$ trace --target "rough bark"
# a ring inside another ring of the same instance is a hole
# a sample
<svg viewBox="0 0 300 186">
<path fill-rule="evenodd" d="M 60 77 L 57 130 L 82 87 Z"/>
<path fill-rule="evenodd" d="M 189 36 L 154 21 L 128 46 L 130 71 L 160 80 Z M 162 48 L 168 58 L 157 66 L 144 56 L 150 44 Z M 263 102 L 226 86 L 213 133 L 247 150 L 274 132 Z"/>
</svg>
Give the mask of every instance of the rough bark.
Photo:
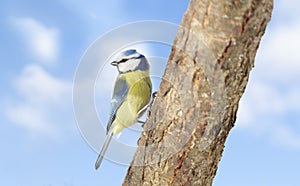
<svg viewBox="0 0 300 186">
<path fill-rule="evenodd" d="M 139 147 L 129 168 L 123 185 L 212 185 L 213 179 L 216 173 L 218 164 L 221 158 L 225 141 L 229 132 L 234 125 L 239 101 L 245 89 L 250 72 L 254 65 L 254 60 L 261 38 L 270 19 L 273 6 L 273 0 L 222 0 L 192 0 L 181 22 L 181 26 L 175 39 L 166 69 L 158 93 L 157 98 L 152 107 L 150 116 L 145 126 L 145 130 L 142 134 L 138 143 Z"/>
</svg>

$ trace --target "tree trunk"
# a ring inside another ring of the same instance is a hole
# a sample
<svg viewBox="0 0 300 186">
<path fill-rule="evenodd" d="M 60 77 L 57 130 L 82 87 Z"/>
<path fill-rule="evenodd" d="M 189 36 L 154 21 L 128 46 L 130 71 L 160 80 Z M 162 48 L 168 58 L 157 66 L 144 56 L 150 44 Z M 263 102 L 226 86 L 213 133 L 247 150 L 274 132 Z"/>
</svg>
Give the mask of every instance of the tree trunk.
<svg viewBox="0 0 300 186">
<path fill-rule="evenodd" d="M 139 185 L 212 185 L 213 179 L 216 173 L 218 164 L 221 158 L 225 141 L 229 132 L 234 125 L 239 101 L 246 87 L 250 71 L 254 65 L 254 58 L 267 24 L 270 19 L 273 6 L 273 0 L 245 0 L 241 1 L 235 0 L 192 0 L 181 22 L 181 26 L 175 39 L 169 59 L 157 97 L 152 107 L 150 115 L 139 140 L 138 148 L 123 184 L 132 186 Z"/>
</svg>

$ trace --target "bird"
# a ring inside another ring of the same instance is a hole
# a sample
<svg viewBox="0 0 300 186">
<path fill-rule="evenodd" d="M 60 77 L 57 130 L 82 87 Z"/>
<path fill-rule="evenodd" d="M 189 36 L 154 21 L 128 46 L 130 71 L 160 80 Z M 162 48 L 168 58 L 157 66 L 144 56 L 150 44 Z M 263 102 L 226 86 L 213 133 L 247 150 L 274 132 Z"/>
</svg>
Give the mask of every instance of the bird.
<svg viewBox="0 0 300 186">
<path fill-rule="evenodd" d="M 115 61 L 111 62 L 111 65 L 117 67 L 118 75 L 115 82 L 114 89 L 111 101 L 111 110 L 107 124 L 106 133 L 106 137 L 103 145 L 95 164 L 96 171 L 100 166 L 107 150 L 110 142 L 113 136 L 119 136 L 124 128 L 126 128 L 134 124 L 144 113 L 147 109 L 151 101 L 152 93 L 152 83 L 150 77 L 150 66 L 145 56 L 139 53 L 134 49 L 130 49 L 122 52 L 117 56 Z"/>
</svg>

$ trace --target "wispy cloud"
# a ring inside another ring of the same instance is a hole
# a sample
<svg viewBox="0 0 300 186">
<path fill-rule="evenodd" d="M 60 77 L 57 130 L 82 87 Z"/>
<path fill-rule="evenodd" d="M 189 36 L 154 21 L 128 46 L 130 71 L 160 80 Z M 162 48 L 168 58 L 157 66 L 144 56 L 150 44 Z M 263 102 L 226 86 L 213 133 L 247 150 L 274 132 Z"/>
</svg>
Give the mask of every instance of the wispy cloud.
<svg viewBox="0 0 300 186">
<path fill-rule="evenodd" d="M 270 32 L 267 33 L 266 38 L 262 44 L 260 52 L 258 55 L 257 59 L 260 63 L 265 72 L 269 76 L 267 76 L 268 80 L 272 81 L 276 83 L 295 83 L 295 77 L 299 77 L 299 73 L 300 65 L 299 61 L 300 57 L 299 49 L 300 47 L 300 39 L 299 35 L 300 29 L 300 22 L 296 21 L 295 24 L 287 25 L 275 28 Z M 260 74 L 265 76 L 267 75 Z"/>
<path fill-rule="evenodd" d="M 20 103 L 22 104 L 9 105 L 6 109 L 6 115 L 10 121 L 29 130 L 31 132 L 46 135 L 52 138 L 56 138 L 58 137 L 58 133 L 57 128 L 53 127 L 47 120 L 42 107 L 28 103 Z"/>
<path fill-rule="evenodd" d="M 71 87 L 70 83 L 59 79 L 53 76 L 47 72 L 39 66 L 35 65 L 27 65 L 23 70 L 20 76 L 14 81 L 14 85 L 19 93 L 29 101 L 33 103 L 44 103 L 59 104 L 64 100 L 62 96 L 66 94 L 64 93 L 69 93 Z"/>
<path fill-rule="evenodd" d="M 256 60 L 256 66 L 251 75 L 251 79 L 240 104 L 240 108 L 238 114 L 238 128 L 242 129 L 246 129 L 265 136 L 271 141 L 278 145 L 286 147 L 300 150 L 300 137 L 299 133 L 300 125 L 300 103 L 299 105 L 300 95 L 299 80 L 300 76 L 299 72 L 300 66 L 299 60 L 300 58 L 300 54 L 298 50 L 300 47 L 300 38 L 298 33 L 300 32 L 300 23 L 297 21 L 292 24 L 287 24 L 277 27 L 272 28 L 272 32 L 267 33 L 260 47 Z"/>
<path fill-rule="evenodd" d="M 286 22 L 284 23 L 289 23 L 290 20 L 295 21 L 297 21 L 299 16 L 299 12 L 297 8 L 300 4 L 298 0 L 287 0 L 283 1 L 279 0 L 275 0 L 274 7 L 275 16 L 280 16 L 281 19 L 282 17 L 282 21 Z"/>
<path fill-rule="evenodd" d="M 62 112 L 67 105 L 71 103 L 71 90 L 72 86 L 71 83 L 57 78 L 51 75 L 39 66 L 33 65 L 29 65 L 24 68 L 22 72 L 15 80 L 13 84 L 16 91 L 19 95 L 19 99 L 15 99 L 10 101 L 5 110 L 5 113 L 7 117 L 11 122 L 23 127 L 33 133 L 47 135 L 48 137 L 57 138 L 60 134 L 60 127 L 61 121 L 56 120 L 60 112 Z"/>
<path fill-rule="evenodd" d="M 24 18 L 23 17 L 21 18 L 11 18 L 11 22 L 16 28 L 23 36 L 27 44 L 30 49 L 30 52 L 36 57 L 43 62 L 52 63 L 57 59 L 59 50 L 59 33 L 60 33 L 58 29 L 53 27 L 47 27 L 43 25 L 43 24 L 32 18 L 28 17 Z"/>
</svg>

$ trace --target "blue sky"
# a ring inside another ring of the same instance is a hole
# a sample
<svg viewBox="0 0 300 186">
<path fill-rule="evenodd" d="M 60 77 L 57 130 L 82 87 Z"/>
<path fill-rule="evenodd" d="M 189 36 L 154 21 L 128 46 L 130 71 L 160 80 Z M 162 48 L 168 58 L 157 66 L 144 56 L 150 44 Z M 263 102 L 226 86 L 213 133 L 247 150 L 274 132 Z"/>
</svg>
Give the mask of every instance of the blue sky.
<svg viewBox="0 0 300 186">
<path fill-rule="evenodd" d="M 0 164 L 0 185 L 50 186 L 111 185 L 121 185 L 128 167 L 106 160 L 97 172 L 93 167 L 97 154 L 84 139 L 78 129 L 73 111 L 72 98 L 73 79 L 80 60 L 87 49 L 97 38 L 115 28 L 133 21 L 152 20 L 162 20 L 179 24 L 189 1 L 121 1 L 73 1 L 69 0 L 53 1 L 9 1 L 5 0 L 0 2 L 0 52 L 1 61 L 0 96 L 1 101 L 0 110 L 0 144 L 2 148 Z M 251 72 L 249 83 L 241 101 L 235 128 L 230 133 L 214 184 L 214 186 L 256 185 L 261 186 L 297 185 L 300 162 L 300 109 L 299 68 L 300 28 L 298 8 L 300 4 L 297 0 L 276 1 L 272 20 L 263 39 L 256 58 L 255 68 Z M 102 98 L 96 98 L 97 108 L 105 121 L 108 110 L 109 86 Z M 169 49 L 161 46 L 163 53 L 159 53 L 153 48 L 158 46 L 140 46 L 141 50 L 150 51 L 156 55 L 167 57 Z M 96 93 L 102 91 L 96 85 Z"/>
</svg>

